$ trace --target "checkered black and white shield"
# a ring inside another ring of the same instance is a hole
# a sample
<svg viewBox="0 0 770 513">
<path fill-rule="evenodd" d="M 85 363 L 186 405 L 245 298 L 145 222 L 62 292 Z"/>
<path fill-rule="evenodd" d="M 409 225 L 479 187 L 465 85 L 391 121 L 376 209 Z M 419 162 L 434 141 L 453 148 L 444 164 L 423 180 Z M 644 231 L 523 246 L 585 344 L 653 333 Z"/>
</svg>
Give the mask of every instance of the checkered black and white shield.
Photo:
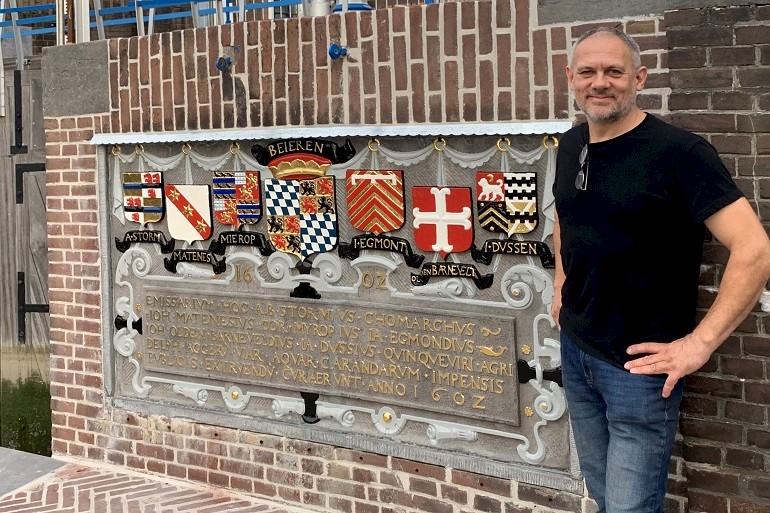
<svg viewBox="0 0 770 513">
<path fill-rule="evenodd" d="M 310 180 L 290 180 L 266 179 L 264 183 L 265 197 L 265 211 L 267 218 L 269 239 L 277 251 L 294 254 L 303 260 L 311 254 L 329 252 L 336 247 L 338 238 L 336 208 L 334 188 L 334 177 L 323 177 Z"/>
</svg>

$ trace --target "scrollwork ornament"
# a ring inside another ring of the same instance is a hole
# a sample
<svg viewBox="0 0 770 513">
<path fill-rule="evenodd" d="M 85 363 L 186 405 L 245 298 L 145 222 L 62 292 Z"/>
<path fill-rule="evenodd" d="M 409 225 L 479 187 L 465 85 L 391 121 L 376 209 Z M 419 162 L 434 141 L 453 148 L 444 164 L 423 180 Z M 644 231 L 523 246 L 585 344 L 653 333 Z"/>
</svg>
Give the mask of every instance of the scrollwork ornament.
<svg viewBox="0 0 770 513">
<path fill-rule="evenodd" d="M 516 309 L 528 308 L 535 293 L 540 294 L 543 305 L 550 306 L 553 299 L 552 279 L 548 273 L 532 265 L 526 264 L 520 264 L 512 267 L 505 273 L 501 281 L 501 291 L 507 303 Z M 520 297 L 514 296 L 513 292 L 519 290 Z"/>
<path fill-rule="evenodd" d="M 531 305 L 533 298 L 532 290 L 528 284 L 521 281 L 517 281 L 510 283 L 504 281 L 503 283 L 502 292 L 506 300 L 513 308 L 520 309 L 525 309 Z"/>
<path fill-rule="evenodd" d="M 245 409 L 249 401 L 249 397 L 248 394 L 244 394 L 242 390 L 237 386 L 232 386 L 222 391 L 222 396 L 228 409 L 234 412 L 239 412 Z"/>
<path fill-rule="evenodd" d="M 466 288 L 462 280 L 455 278 L 451 278 L 445 280 L 432 282 L 425 285 L 413 287 L 413 293 L 417 296 L 430 296 L 443 298 L 460 300 L 463 293 Z"/>
<path fill-rule="evenodd" d="M 138 277 L 144 277 L 148 274 L 151 267 L 152 258 L 146 250 L 136 247 L 132 247 L 123 254 L 117 263 L 115 275 L 115 285 L 121 287 L 125 287 L 129 293 L 125 296 L 120 296 L 116 298 L 115 307 L 116 314 L 126 319 L 130 323 L 138 319 L 135 313 L 134 302 L 134 292 L 132 284 L 128 281 L 125 278 L 131 273 Z"/>
<path fill-rule="evenodd" d="M 392 408 L 386 406 L 381 408 L 377 412 L 372 412 L 371 416 L 376 428 L 381 432 L 388 435 L 395 435 L 401 432 L 406 423 L 406 419 L 398 416 Z"/>
<path fill-rule="evenodd" d="M 185 384 L 174 384 L 172 388 L 174 392 L 194 400 L 199 406 L 203 406 L 207 402 L 209 395 L 208 390 L 197 385 Z"/>
<path fill-rule="evenodd" d="M 319 418 L 332 418 L 344 427 L 349 428 L 355 423 L 355 414 L 349 407 L 345 406 L 334 405 L 318 403 L 316 413 Z"/>
<path fill-rule="evenodd" d="M 134 322 L 137 318 L 135 312 L 135 308 L 132 303 L 133 303 L 132 299 L 126 296 L 116 298 L 115 309 L 116 315 L 128 320 L 128 322 Z"/>
<path fill-rule="evenodd" d="M 556 324 L 552 317 L 546 314 L 538 314 L 533 321 L 533 332 L 535 341 L 534 348 L 535 346 L 534 354 L 535 358 L 544 369 L 558 368 L 561 364 L 560 342 L 554 338 L 544 337 L 541 342 L 539 331 L 539 326 L 542 321 L 547 322 L 551 328 L 555 328 Z M 547 358 L 547 364 L 541 361 Z"/>
<path fill-rule="evenodd" d="M 137 330 L 128 328 L 122 328 L 116 332 L 113 338 L 113 345 L 118 353 L 125 357 L 129 357 L 133 355 L 136 345 L 134 338 L 137 334 Z"/>
<path fill-rule="evenodd" d="M 145 277 L 150 271 L 152 262 L 152 258 L 148 252 L 144 249 L 139 247 L 133 246 L 123 253 L 116 266 L 115 283 L 119 285 L 130 285 L 122 279 L 129 274 L 129 270 L 135 277 Z"/>
<path fill-rule="evenodd" d="M 152 387 L 147 382 L 144 378 L 140 379 L 139 375 L 141 370 L 139 362 L 133 357 L 128 357 L 129 362 L 134 366 L 135 370 L 134 374 L 132 378 L 132 386 L 134 390 L 138 396 L 143 398 L 148 396 L 150 391 Z"/>
<path fill-rule="evenodd" d="M 285 399 L 274 399 L 271 406 L 274 415 L 279 418 L 290 413 L 295 413 L 299 415 L 304 415 L 305 406 L 304 402 L 299 400 Z"/>
<path fill-rule="evenodd" d="M 533 433 L 536 443 L 536 452 L 528 452 L 528 450 L 532 444 L 529 438 L 517 446 L 517 452 L 522 459 L 527 462 L 533 464 L 540 464 L 545 459 L 546 449 L 545 445 L 539 432 L 540 429 L 547 424 L 547 420 L 541 420 L 536 423 L 533 429 Z"/>
<path fill-rule="evenodd" d="M 478 438 L 478 433 L 471 429 L 465 429 L 454 426 L 450 426 L 434 423 L 428 426 L 426 430 L 426 434 L 431 444 L 435 446 L 441 441 L 454 440 L 463 440 L 467 442 L 475 442 Z"/>
<path fill-rule="evenodd" d="M 320 273 L 320 278 L 327 284 L 333 284 L 339 281 L 343 274 L 340 258 L 335 255 L 325 254 L 321 254 L 313 261 L 313 267 L 319 269 Z"/>
<path fill-rule="evenodd" d="M 288 254 L 280 252 L 275 252 L 268 257 L 268 271 L 271 277 L 277 280 L 282 280 L 289 276 L 290 276 L 293 265 L 292 259 Z"/>
<path fill-rule="evenodd" d="M 534 411 L 543 419 L 549 421 L 555 421 L 562 417 L 566 410 L 566 399 L 563 390 L 555 383 L 550 383 L 550 390 L 531 380 L 531 384 L 541 393 L 534 399 Z"/>
<path fill-rule="evenodd" d="M 176 267 L 176 275 L 181 279 L 186 280 L 195 279 L 199 280 L 206 279 L 213 279 L 214 276 L 211 270 L 200 267 L 184 262 L 177 262 Z"/>
</svg>

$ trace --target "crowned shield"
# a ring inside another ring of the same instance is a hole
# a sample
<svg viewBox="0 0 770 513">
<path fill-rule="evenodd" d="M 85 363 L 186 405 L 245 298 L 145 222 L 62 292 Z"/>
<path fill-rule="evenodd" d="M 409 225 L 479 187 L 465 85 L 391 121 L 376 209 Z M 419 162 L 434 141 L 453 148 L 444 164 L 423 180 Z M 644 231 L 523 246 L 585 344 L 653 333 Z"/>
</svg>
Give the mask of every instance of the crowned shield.
<svg viewBox="0 0 770 513">
<path fill-rule="evenodd" d="M 165 194 L 168 212 L 167 221 L 169 233 L 174 239 L 183 240 L 189 243 L 202 240 L 207 240 L 212 235 L 210 200 L 210 190 L 208 185 L 194 185 L 170 184 L 165 186 Z"/>
<path fill-rule="evenodd" d="M 129 172 L 122 173 L 123 193 L 123 208 L 126 219 L 130 221 L 142 224 L 159 222 L 163 216 L 163 181 L 161 172 Z"/>
<path fill-rule="evenodd" d="M 353 227 L 364 232 L 370 232 L 378 235 L 383 233 L 397 230 L 403 226 L 405 218 L 403 171 L 394 170 L 347 170 L 346 184 L 348 211 L 349 219 Z"/>
<path fill-rule="evenodd" d="M 277 251 L 293 254 L 303 260 L 311 254 L 328 252 L 336 248 L 338 237 L 335 192 L 335 180 L 333 176 L 324 176 L 316 179 L 298 180 L 266 179 L 264 183 L 265 191 L 265 209 L 267 217 L 269 239 Z"/>
<path fill-rule="evenodd" d="M 213 173 L 213 181 L 214 215 L 217 221 L 225 225 L 239 226 L 243 224 L 254 224 L 261 218 L 260 177 L 259 171 L 226 171 Z"/>
<path fill-rule="evenodd" d="M 412 188 L 414 236 L 417 246 L 424 251 L 436 251 L 444 259 L 451 253 L 457 253 L 467 251 L 472 245 L 474 236 L 472 214 L 471 189 L 458 187 L 439 187 L 417 186 Z"/>
<path fill-rule="evenodd" d="M 477 207 L 480 226 L 489 231 L 500 233 L 504 233 L 509 236 L 531 232 L 537 227 L 538 221 L 537 196 L 537 174 L 533 172 L 477 172 L 476 177 L 476 191 Z"/>
</svg>

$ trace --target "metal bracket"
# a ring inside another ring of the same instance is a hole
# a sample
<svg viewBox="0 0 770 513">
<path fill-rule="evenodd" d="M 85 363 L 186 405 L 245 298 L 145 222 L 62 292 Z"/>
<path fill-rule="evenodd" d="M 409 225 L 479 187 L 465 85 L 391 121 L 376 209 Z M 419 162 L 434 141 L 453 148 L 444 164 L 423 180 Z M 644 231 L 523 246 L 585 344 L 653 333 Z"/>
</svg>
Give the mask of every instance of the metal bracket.
<svg viewBox="0 0 770 513">
<path fill-rule="evenodd" d="M 26 313 L 49 313 L 49 304 L 26 304 L 26 289 L 25 272 L 17 272 L 17 283 L 18 287 L 17 291 L 18 317 L 18 339 L 20 344 L 26 344 Z"/>
<path fill-rule="evenodd" d="M 305 406 L 304 414 L 302 415 L 302 419 L 305 423 L 312 424 L 316 423 L 320 421 L 320 419 L 317 415 L 317 407 L 316 402 L 320 396 L 319 394 L 306 392 L 301 392 L 300 394 L 304 400 Z"/>
<path fill-rule="evenodd" d="M 22 111 L 21 70 L 17 69 L 14 72 L 14 102 L 15 124 L 15 144 L 10 147 L 10 155 L 28 153 L 28 147 L 23 144 L 23 134 Z"/>
<path fill-rule="evenodd" d="M 518 358 L 517 363 L 518 380 L 520 384 L 524 384 L 533 379 L 537 379 L 537 373 L 535 369 L 529 366 L 528 362 Z M 542 374 L 543 379 L 554 382 L 563 388 L 563 384 L 561 367 L 559 367 L 554 369 L 544 370 Z"/>
<path fill-rule="evenodd" d="M 23 174 L 26 172 L 46 171 L 45 163 L 27 163 L 25 164 L 16 164 L 15 168 L 16 170 L 16 204 L 23 204 L 24 198 L 24 187 Z"/>
</svg>

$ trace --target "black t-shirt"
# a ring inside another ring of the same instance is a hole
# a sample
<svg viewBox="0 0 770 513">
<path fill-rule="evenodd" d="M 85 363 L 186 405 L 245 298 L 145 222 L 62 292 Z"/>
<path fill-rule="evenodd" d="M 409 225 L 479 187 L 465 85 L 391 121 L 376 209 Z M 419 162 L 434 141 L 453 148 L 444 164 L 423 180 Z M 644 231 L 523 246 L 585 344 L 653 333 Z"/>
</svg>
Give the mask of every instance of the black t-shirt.
<svg viewBox="0 0 770 513">
<path fill-rule="evenodd" d="M 672 126 L 648 114 L 643 122 L 631 131 L 611 140 L 590 144 L 588 150 L 588 180 L 586 190 L 578 190 L 575 184 L 581 150 L 588 140 L 588 128 L 585 124 L 572 128 L 561 139 L 558 152 L 556 177 L 553 189 L 560 226 L 562 263 L 567 277 L 562 289 L 561 328 L 589 354 L 620 367 L 630 359 L 625 350 L 632 344 L 648 341 L 668 342 L 688 334 L 695 326 L 699 274 L 705 229 L 702 221 L 742 196 L 713 147 L 703 138 Z"/>
</svg>

